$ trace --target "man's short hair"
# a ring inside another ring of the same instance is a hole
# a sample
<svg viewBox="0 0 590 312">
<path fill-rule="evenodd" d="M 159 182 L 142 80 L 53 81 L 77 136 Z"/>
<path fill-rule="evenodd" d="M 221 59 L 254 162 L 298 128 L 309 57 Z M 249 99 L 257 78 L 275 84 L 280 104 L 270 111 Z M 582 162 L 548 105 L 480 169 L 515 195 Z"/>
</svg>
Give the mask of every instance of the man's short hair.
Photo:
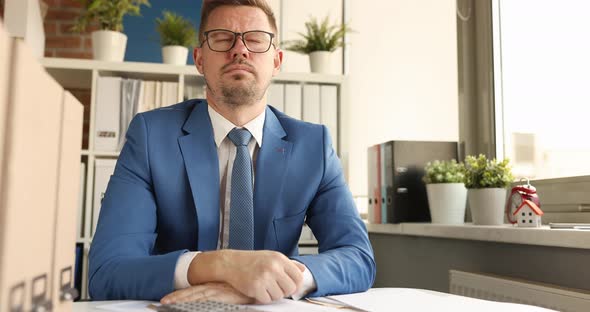
<svg viewBox="0 0 590 312">
<path fill-rule="evenodd" d="M 248 6 L 255 7 L 260 9 L 266 14 L 269 23 L 272 29 L 275 34 L 275 38 L 278 38 L 278 30 L 275 16 L 271 8 L 265 0 L 208 0 L 210 1 L 204 0 L 201 13 L 201 18 L 199 30 L 199 43 L 203 43 L 204 39 L 203 35 L 208 18 L 214 10 L 222 6 Z"/>
</svg>

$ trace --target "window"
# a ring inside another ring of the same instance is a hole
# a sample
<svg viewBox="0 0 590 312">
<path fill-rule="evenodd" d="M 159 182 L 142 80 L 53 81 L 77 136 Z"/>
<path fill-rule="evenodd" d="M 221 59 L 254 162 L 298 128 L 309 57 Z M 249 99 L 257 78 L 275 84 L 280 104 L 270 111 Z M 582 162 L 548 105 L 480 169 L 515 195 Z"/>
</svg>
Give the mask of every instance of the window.
<svg viewBox="0 0 590 312">
<path fill-rule="evenodd" d="M 590 67 L 590 22 L 587 16 L 590 11 L 590 1 L 564 0 L 457 0 L 459 73 L 460 136 L 462 155 L 483 153 L 489 156 L 511 159 L 516 177 L 528 177 L 537 189 L 544 213 L 542 223 L 563 222 L 590 223 L 590 141 L 587 137 L 590 113 Z"/>
<path fill-rule="evenodd" d="M 515 176 L 542 179 L 586 175 L 590 175 L 590 142 L 588 138 L 590 119 L 590 22 L 587 15 L 590 11 L 590 1 L 568 0 L 539 1 L 535 0 L 498 0 L 493 8 L 495 17 L 493 52 L 494 62 L 496 121 L 496 146 L 498 153 L 511 158 Z"/>
</svg>

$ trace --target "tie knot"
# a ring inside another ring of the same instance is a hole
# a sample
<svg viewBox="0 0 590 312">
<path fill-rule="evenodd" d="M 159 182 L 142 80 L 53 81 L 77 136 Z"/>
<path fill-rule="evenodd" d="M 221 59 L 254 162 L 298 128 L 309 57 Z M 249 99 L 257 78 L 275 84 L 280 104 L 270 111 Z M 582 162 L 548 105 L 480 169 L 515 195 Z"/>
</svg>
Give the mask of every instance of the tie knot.
<svg viewBox="0 0 590 312">
<path fill-rule="evenodd" d="M 250 132 L 246 129 L 242 129 L 234 128 L 229 132 L 228 136 L 231 141 L 237 146 L 247 146 L 252 136 Z"/>
</svg>

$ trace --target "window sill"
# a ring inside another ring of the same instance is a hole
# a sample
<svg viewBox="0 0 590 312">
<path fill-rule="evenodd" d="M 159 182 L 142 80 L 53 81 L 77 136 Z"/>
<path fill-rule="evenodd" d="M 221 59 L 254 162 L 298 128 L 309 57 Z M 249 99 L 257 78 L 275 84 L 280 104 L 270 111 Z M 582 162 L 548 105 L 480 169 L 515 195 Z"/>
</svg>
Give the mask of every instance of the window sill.
<svg viewBox="0 0 590 312">
<path fill-rule="evenodd" d="M 511 225 L 489 226 L 478 226 L 468 223 L 461 225 L 446 225 L 426 223 L 377 224 L 366 224 L 369 233 L 374 234 L 383 234 L 417 236 L 483 241 L 520 244 L 557 247 L 586 249 L 590 249 L 590 230 L 558 229 L 550 229 L 548 225 L 540 228 L 519 228 Z"/>
</svg>

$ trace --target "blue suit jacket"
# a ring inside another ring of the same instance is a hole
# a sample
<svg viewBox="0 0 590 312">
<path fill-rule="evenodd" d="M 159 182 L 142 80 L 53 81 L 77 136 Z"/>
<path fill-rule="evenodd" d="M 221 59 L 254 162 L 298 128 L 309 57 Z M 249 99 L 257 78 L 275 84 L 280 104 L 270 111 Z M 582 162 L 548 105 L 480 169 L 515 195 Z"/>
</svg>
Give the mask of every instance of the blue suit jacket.
<svg viewBox="0 0 590 312">
<path fill-rule="evenodd" d="M 89 264 L 89 294 L 94 300 L 117 299 L 138 299 L 157 300 L 174 290 L 174 271 L 179 256 L 188 250 L 208 251 L 217 249 L 220 203 L 218 156 L 206 102 L 202 100 L 191 100 L 176 105 L 136 115 L 130 125 L 124 146 L 103 200 L 97 229 L 91 245 Z M 317 284 L 317 290 L 311 296 L 364 291 L 372 285 L 375 274 L 375 263 L 365 227 L 359 216 L 343 176 L 339 160 L 332 147 L 326 127 L 295 120 L 267 106 L 263 135 L 263 143 L 257 156 L 254 201 L 255 249 L 275 250 L 303 263 L 309 268 Z M 319 255 L 299 257 L 297 245 L 304 220 L 311 228 L 319 243 Z"/>
</svg>

